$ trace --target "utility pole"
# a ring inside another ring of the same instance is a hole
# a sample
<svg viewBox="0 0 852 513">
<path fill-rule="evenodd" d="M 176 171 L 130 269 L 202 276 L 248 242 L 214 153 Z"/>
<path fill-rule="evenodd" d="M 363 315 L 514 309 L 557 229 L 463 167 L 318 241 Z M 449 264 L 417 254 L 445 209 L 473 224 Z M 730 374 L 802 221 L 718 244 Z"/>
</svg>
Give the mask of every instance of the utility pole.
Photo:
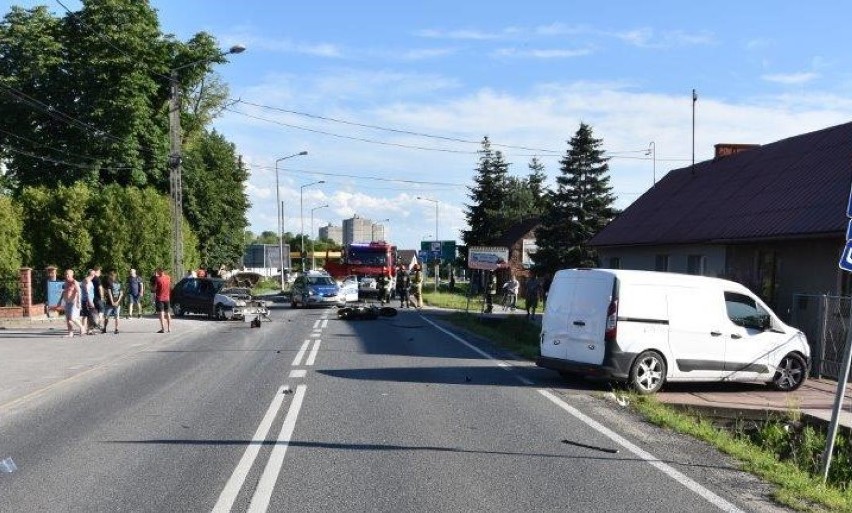
<svg viewBox="0 0 852 513">
<path fill-rule="evenodd" d="M 170 175 L 170 189 L 173 239 L 172 248 L 172 274 L 178 281 L 183 275 L 183 252 L 182 225 L 183 216 L 182 195 L 182 161 L 180 111 L 180 100 L 177 70 L 171 70 L 170 77 L 169 121 L 170 155 L 169 161 Z"/>
<path fill-rule="evenodd" d="M 694 171 L 695 158 L 695 111 L 696 103 L 698 98 L 695 88 L 692 91 L 692 157 L 691 172 L 694 176 L 695 170 Z"/>
</svg>

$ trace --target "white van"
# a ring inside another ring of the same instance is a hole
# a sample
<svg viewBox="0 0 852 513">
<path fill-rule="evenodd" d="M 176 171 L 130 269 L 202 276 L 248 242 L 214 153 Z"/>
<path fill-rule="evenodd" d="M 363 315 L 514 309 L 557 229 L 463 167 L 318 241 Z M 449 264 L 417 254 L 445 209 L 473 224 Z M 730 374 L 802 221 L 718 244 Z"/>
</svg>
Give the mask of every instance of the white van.
<svg viewBox="0 0 852 513">
<path fill-rule="evenodd" d="M 597 269 L 570 269 L 557 272 L 550 287 L 542 323 L 540 354 L 537 365 L 564 373 L 576 373 L 627 381 L 637 392 L 649 394 L 658 391 L 665 381 L 733 381 L 764 382 L 781 391 L 793 391 L 805 381 L 810 362 L 810 350 L 803 332 L 785 324 L 758 298 L 741 284 L 721 279 L 661 272 Z"/>
</svg>

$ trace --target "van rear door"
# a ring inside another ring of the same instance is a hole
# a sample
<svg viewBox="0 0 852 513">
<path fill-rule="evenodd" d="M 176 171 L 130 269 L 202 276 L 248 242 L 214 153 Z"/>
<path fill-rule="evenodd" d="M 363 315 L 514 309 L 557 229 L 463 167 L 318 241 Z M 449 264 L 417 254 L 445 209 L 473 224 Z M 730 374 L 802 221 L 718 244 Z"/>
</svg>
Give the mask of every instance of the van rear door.
<svg viewBox="0 0 852 513">
<path fill-rule="evenodd" d="M 598 365 L 603 364 L 605 349 L 604 337 L 606 326 L 607 311 L 611 301 L 616 277 L 612 274 L 590 270 L 571 270 L 557 273 L 548 296 L 547 308 L 543 322 L 542 355 L 574 362 Z"/>
</svg>

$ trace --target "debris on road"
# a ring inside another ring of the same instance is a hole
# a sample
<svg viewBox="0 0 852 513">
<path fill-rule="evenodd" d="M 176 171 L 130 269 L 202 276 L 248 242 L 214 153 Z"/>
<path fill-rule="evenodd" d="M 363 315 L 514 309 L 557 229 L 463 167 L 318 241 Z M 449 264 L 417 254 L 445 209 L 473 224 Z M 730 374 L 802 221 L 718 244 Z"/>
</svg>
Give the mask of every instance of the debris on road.
<svg viewBox="0 0 852 513">
<path fill-rule="evenodd" d="M 12 473 L 16 471 L 17 467 L 12 458 L 8 457 L 0 461 L 0 472 L 7 473 Z"/>
<path fill-rule="evenodd" d="M 286 395 L 291 394 L 292 394 L 292 390 L 289 386 L 285 386 L 283 390 L 282 389 L 282 393 Z"/>
<path fill-rule="evenodd" d="M 563 439 L 561 442 L 564 444 L 595 450 L 612 454 L 616 454 L 619 452 L 618 449 L 613 449 L 595 446 L 569 440 Z"/>
<path fill-rule="evenodd" d="M 339 308 L 337 313 L 339 319 L 346 320 L 375 320 L 379 317 L 392 317 L 397 315 L 397 309 L 390 307 L 378 307 L 374 305 L 354 305 Z"/>
</svg>

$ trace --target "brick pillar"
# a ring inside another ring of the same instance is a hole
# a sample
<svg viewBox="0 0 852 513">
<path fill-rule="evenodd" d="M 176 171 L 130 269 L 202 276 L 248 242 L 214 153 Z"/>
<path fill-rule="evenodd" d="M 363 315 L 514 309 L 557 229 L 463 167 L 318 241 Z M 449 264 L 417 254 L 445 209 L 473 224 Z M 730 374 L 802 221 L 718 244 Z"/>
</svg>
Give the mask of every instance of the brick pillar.
<svg viewBox="0 0 852 513">
<path fill-rule="evenodd" d="M 20 277 L 19 284 L 20 282 L 21 305 L 24 317 L 32 317 L 32 289 L 31 276 L 32 268 L 25 267 L 20 269 Z"/>
</svg>

